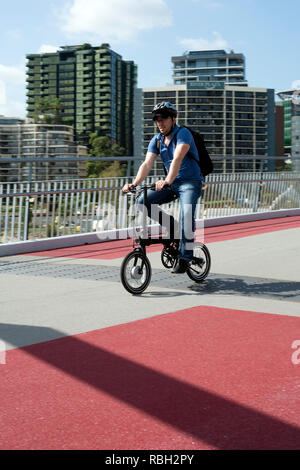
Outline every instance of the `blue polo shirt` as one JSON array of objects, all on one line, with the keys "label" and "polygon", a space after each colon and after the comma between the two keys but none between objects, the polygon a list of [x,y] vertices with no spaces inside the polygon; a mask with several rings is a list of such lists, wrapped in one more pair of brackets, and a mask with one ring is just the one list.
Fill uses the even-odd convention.
[{"label": "blue polo shirt", "polygon": [[[191,132],[185,128],[180,128],[176,125],[171,135],[171,137],[168,147],[164,143],[164,136],[160,133],[155,135],[151,140],[148,146],[148,152],[150,152],[158,155],[156,143],[157,138],[160,142],[160,155],[163,161],[163,164],[168,172],[173,159],[176,146],[174,137],[177,132],[177,144],[189,144],[190,146],[189,152],[196,158],[199,160],[198,152]],[[181,164],[179,172],[174,182],[179,182],[187,180],[204,180],[197,162],[190,158],[186,154]]]}]

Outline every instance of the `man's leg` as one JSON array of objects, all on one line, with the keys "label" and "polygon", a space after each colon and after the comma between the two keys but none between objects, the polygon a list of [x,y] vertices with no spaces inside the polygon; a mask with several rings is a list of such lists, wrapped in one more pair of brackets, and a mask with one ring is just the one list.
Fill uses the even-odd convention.
[{"label": "man's leg", "polygon": [[176,234],[176,230],[178,232],[178,225],[175,220],[173,216],[169,215],[165,212],[159,207],[160,205],[174,201],[178,196],[169,186],[168,188],[164,188],[160,191],[150,190],[147,191],[147,201],[146,205],[144,203],[144,196],[142,195],[138,198],[137,204],[146,207],[148,216],[166,228],[170,238],[179,238],[178,233]]},{"label": "man's leg", "polygon": [[194,180],[190,182],[184,182],[178,186],[178,191],[180,199],[181,211],[181,238],[180,253],[179,258],[188,261],[192,260],[193,256],[193,251],[195,228],[195,211],[201,195],[202,185],[201,181]]}]

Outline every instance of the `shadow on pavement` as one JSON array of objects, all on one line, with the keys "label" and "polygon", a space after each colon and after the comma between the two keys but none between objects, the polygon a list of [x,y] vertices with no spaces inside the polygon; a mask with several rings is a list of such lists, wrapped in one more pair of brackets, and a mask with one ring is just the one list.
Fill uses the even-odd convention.
[{"label": "shadow on pavement", "polygon": [[300,282],[259,278],[239,276],[233,276],[217,274],[213,274],[202,283],[198,284],[189,284],[188,288],[194,292],[197,292],[203,294],[223,294],[234,295],[236,294],[251,297],[258,297],[271,298],[275,300],[283,300],[287,301],[300,302]]},{"label": "shadow on pavement", "polygon": [[[300,449],[300,429],[257,410],[249,408],[223,397],[181,381],[129,359],[90,344],[80,338],[71,336],[24,347],[22,351],[71,376],[153,417],[218,449]],[[33,327],[15,324],[9,325],[0,324],[0,336],[2,340],[18,345],[18,338],[29,337],[34,338],[56,338],[63,336],[62,332],[49,328]]]}]

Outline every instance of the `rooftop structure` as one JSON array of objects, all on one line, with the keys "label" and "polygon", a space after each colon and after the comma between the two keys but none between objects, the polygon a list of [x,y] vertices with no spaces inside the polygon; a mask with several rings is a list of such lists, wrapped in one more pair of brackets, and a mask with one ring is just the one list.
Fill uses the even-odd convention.
[{"label": "rooftop structure", "polygon": [[245,58],[243,54],[232,52],[228,53],[224,50],[210,50],[208,51],[191,51],[187,52],[181,56],[172,57],[173,69],[173,78],[174,84],[180,85],[190,82],[223,82],[232,85],[241,85],[246,86],[247,82],[245,78]]}]

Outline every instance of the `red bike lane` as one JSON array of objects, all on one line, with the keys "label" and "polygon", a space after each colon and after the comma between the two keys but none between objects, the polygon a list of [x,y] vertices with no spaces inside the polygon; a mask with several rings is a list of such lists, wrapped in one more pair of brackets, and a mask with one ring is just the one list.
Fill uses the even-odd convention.
[{"label": "red bike lane", "polygon": [[[254,311],[199,305],[139,320],[61,338],[7,351],[4,364],[0,364],[1,433],[0,449],[53,449],[147,450],[268,449],[300,449],[300,317]],[[293,217],[286,219],[275,219],[205,229],[205,243],[244,237],[273,231],[300,227],[300,217]],[[131,240],[124,240],[36,253],[37,256],[108,259],[123,257],[131,248]]]}]

